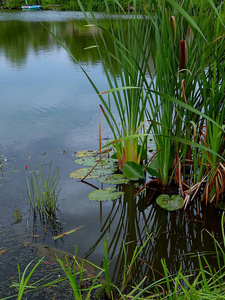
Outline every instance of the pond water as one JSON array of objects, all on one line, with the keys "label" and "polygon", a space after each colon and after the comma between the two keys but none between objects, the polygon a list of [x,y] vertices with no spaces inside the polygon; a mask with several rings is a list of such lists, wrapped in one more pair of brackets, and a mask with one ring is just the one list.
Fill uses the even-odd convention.
[{"label": "pond water", "polygon": [[[17,277],[17,262],[22,268],[37,255],[31,246],[33,242],[61,249],[73,254],[78,244],[78,255],[100,265],[104,255],[103,243],[109,234],[109,254],[113,261],[111,265],[111,274],[114,282],[119,282],[123,265],[122,241],[131,242],[128,248],[128,261],[132,254],[135,246],[142,244],[148,234],[154,232],[152,239],[140,256],[134,267],[133,277],[138,282],[147,274],[149,283],[152,279],[152,270],[149,266],[162,273],[161,258],[167,259],[169,273],[176,273],[181,263],[184,270],[197,269],[197,259],[182,258],[185,253],[214,249],[207,233],[203,243],[200,237],[204,228],[214,231],[217,238],[221,239],[220,220],[221,213],[212,207],[201,207],[198,215],[195,202],[186,212],[167,212],[158,207],[154,200],[154,195],[158,192],[153,189],[148,192],[146,197],[134,197],[135,189],[132,185],[118,187],[125,191],[125,196],[118,200],[110,202],[98,203],[89,200],[88,195],[94,188],[69,177],[70,173],[80,167],[74,163],[76,151],[87,149],[96,150],[98,146],[99,100],[81,69],[52,37],[42,25],[43,24],[58,36],[69,48],[94,81],[100,92],[109,88],[97,52],[83,49],[93,44],[90,32],[84,27],[85,23],[80,12],[71,12],[41,11],[36,12],[8,11],[0,11],[0,105],[1,112],[0,123],[0,149],[2,164],[0,183],[0,273],[0,298],[15,294],[15,290],[8,288]],[[53,170],[59,166],[60,172],[58,210],[56,214],[57,220],[50,222],[33,216],[27,194],[27,183],[26,178],[30,179],[32,170],[39,170],[41,159],[43,163],[43,173],[47,173],[51,161]],[[69,295],[65,296],[65,287],[56,291],[42,291],[41,299],[49,299],[53,296],[57,299],[69,299]],[[55,235],[81,226],[85,226],[76,232],[55,241],[51,238]],[[14,209],[19,209],[23,220],[19,224],[14,223]],[[110,132],[102,119],[103,137],[110,138]],[[95,14],[103,23],[107,21],[105,14]],[[101,189],[101,184],[95,180],[87,181]],[[36,293],[26,299],[40,299],[40,294]],[[35,276],[44,276],[41,270]]]}]

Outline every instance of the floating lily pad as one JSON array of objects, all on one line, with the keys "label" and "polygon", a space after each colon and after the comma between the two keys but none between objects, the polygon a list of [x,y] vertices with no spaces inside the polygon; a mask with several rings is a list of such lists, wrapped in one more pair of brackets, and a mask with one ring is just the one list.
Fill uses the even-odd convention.
[{"label": "floating lily pad", "polygon": [[[93,157],[87,157],[76,159],[74,162],[80,165],[90,166],[92,167],[96,165],[99,160],[99,157],[95,157],[91,156]],[[104,168],[108,168],[115,167],[115,165],[114,160],[105,158],[104,158],[100,161],[102,162],[99,162],[98,167],[99,169],[102,165]]]},{"label": "floating lily pad", "polygon": [[[98,169],[97,167],[85,178],[87,179],[91,179],[96,178],[100,176],[103,176],[112,174],[116,172],[117,171],[117,167],[107,168],[104,167],[104,168],[99,167]],[[82,168],[70,173],[70,177],[73,178],[77,179],[81,179],[87,175],[91,170],[93,168]]]},{"label": "floating lily pad", "polygon": [[128,184],[130,180],[126,178],[121,174],[110,174],[112,175],[108,174],[110,175],[103,176],[98,179],[99,182],[109,184]]},{"label": "floating lily pad", "polygon": [[172,195],[170,198],[170,196],[166,194],[162,194],[156,199],[156,203],[162,208],[166,210],[173,211],[180,209],[183,205],[184,201],[184,199],[178,195]]},{"label": "floating lily pad", "polygon": [[76,153],[76,157],[80,157],[79,158],[88,156],[92,155],[96,153],[96,151],[88,150],[84,150],[82,151],[77,151]]},{"label": "floating lily pad", "polygon": [[124,193],[125,192],[120,192],[115,189],[117,188],[106,188],[103,190],[101,189],[93,191],[93,192],[89,194],[89,199],[93,201],[101,201],[114,200],[120,198]]},{"label": "floating lily pad", "polygon": [[74,160],[74,162],[80,165],[90,166],[92,167],[96,165],[96,164],[99,160],[99,158],[97,157],[90,156],[92,157],[85,157]]},{"label": "floating lily pad", "polygon": [[[83,169],[79,169],[71,173],[70,172],[70,177],[73,178],[77,179],[81,179],[87,175],[88,173],[89,171],[90,173],[91,168],[81,168]],[[91,179],[99,177],[102,173],[102,170],[96,170],[96,169],[92,171],[86,178],[87,179]]]}]

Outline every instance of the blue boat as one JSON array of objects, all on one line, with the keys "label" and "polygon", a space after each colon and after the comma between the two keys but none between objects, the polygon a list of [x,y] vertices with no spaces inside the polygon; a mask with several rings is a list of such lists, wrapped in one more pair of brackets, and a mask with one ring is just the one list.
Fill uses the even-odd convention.
[{"label": "blue boat", "polygon": [[26,5],[21,7],[23,11],[24,10],[41,10],[41,5]]},{"label": "blue boat", "polygon": [[28,0],[25,0],[26,5],[25,5],[21,7],[23,11],[24,10],[41,10],[41,5],[29,5],[27,1]]}]

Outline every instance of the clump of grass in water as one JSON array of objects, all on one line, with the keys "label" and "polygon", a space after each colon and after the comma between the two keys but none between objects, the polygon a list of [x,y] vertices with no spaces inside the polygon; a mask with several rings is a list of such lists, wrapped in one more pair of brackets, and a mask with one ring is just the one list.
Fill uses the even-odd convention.
[{"label": "clump of grass in water", "polygon": [[57,205],[58,196],[61,189],[57,191],[57,186],[60,178],[59,173],[59,167],[56,168],[51,176],[51,161],[50,164],[49,171],[47,177],[43,177],[42,162],[41,160],[39,175],[32,172],[30,180],[27,178],[27,185],[28,189],[27,193],[30,200],[31,206],[34,212],[38,212],[50,216],[54,215]]}]

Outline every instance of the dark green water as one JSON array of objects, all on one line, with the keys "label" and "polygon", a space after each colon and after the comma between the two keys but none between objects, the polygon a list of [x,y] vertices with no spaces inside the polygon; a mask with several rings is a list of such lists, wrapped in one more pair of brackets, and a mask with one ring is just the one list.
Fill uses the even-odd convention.
[{"label": "dark green water", "polygon": [[[162,273],[161,258],[166,258],[170,274],[176,273],[181,263],[184,270],[196,269],[198,265],[197,259],[182,258],[182,254],[204,250],[214,250],[210,238],[205,234],[204,244],[200,239],[203,228],[214,231],[217,237],[220,238],[220,213],[213,208],[200,208],[200,213],[198,217],[194,202],[192,208],[185,211],[169,213],[156,206],[154,198],[155,189],[150,190],[144,198],[134,197],[135,189],[131,186],[119,187],[126,192],[121,200],[99,204],[88,200],[88,194],[93,191],[93,187],[69,178],[69,174],[80,166],[74,164],[75,152],[79,150],[98,149],[99,100],[79,66],[73,61],[62,47],[58,45],[41,23],[47,27],[67,45],[94,81],[100,91],[106,90],[108,86],[96,50],[83,50],[94,43],[80,13],[68,12],[20,12],[0,11],[0,147],[2,163],[2,173],[0,179],[0,250],[8,250],[0,255],[0,299],[15,292],[9,289],[13,276],[17,275],[17,262],[23,267],[36,255],[29,246],[25,247],[24,242],[46,244],[73,253],[76,245],[78,245],[78,255],[100,265],[103,258],[103,244],[109,232],[109,256],[114,258],[111,270],[113,280],[118,283],[122,275],[123,259],[121,247],[123,238],[126,242],[132,242],[128,248],[128,261],[132,254],[135,246],[142,244],[150,233],[154,232],[152,240],[142,253],[133,270],[133,276],[137,283],[147,274],[149,283],[152,279],[152,271],[149,264]],[[60,175],[59,188],[61,188],[57,222],[48,224],[33,216],[30,210],[27,190],[26,177],[30,178],[30,171],[39,169],[41,159],[43,159],[43,172],[47,171],[51,160],[53,168],[60,166]],[[48,291],[42,292],[41,299],[49,299],[54,296],[58,299],[70,299],[65,293],[65,286],[52,294]],[[54,242],[51,236],[80,226],[84,225],[83,229]],[[13,209],[19,209],[24,219],[20,224],[14,224]],[[110,133],[102,120],[103,134],[105,138],[110,137]],[[97,14],[104,26],[108,23],[103,14]],[[40,294],[34,294],[26,299],[40,299]],[[101,188],[101,184],[93,180],[89,182]],[[41,269],[36,278],[43,276]]]}]

